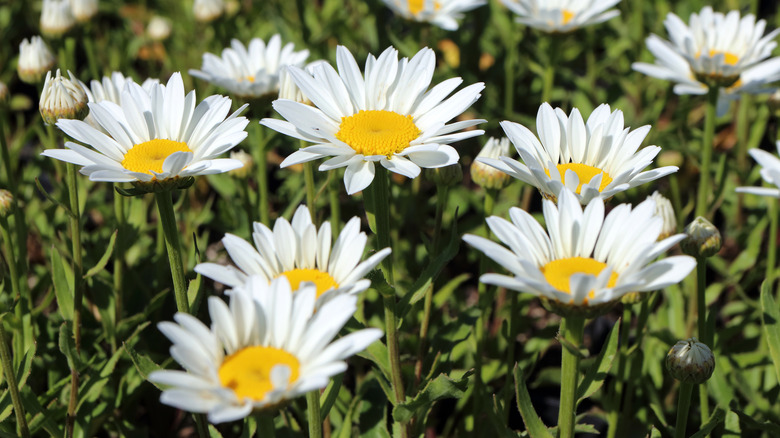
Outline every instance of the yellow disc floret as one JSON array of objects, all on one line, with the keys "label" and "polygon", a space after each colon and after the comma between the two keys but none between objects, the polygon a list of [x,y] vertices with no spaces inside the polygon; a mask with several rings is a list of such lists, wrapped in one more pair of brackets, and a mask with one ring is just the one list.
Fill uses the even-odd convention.
[{"label": "yellow disc floret", "polygon": [[296,291],[302,282],[310,282],[315,284],[317,288],[316,295],[318,297],[328,290],[340,287],[336,281],[329,273],[315,269],[294,269],[292,270],[286,271],[281,274],[287,278],[291,286],[291,291]]},{"label": "yellow disc floret", "polygon": [[164,139],[154,139],[149,141],[135,145],[125,155],[121,163],[124,168],[134,172],[145,173],[151,175],[153,171],[161,174],[164,161],[169,156],[175,152],[193,152],[188,148],[187,143]]},{"label": "yellow disc floret", "polygon": [[233,390],[240,401],[247,397],[255,401],[262,401],[267,393],[274,388],[270,376],[273,368],[277,366],[288,366],[291,372],[289,383],[295,382],[299,378],[300,362],[296,357],[286,351],[272,347],[256,346],[246,347],[227,357],[219,368],[218,373],[221,384]]},{"label": "yellow disc floret", "polygon": [[729,52],[714,50],[710,50],[709,53],[710,58],[711,58],[719,54],[723,54],[725,63],[732,66],[737,64],[739,61],[739,56],[735,54]]},{"label": "yellow disc floret", "polygon": [[574,17],[575,13],[569,10],[563,8],[562,13],[562,24],[565,25],[569,23]]},{"label": "yellow disc floret", "polygon": [[[580,163],[568,163],[557,165],[561,180],[565,185],[565,175],[567,170],[571,170],[575,172],[579,179],[579,184],[576,189],[576,193],[580,195],[581,189],[583,184],[587,184],[594,177],[600,173],[603,174],[600,186],[598,187],[599,192],[603,191],[612,181],[612,179],[608,173],[598,168],[588,165]],[[545,168],[545,173],[550,176],[549,170]]]},{"label": "yellow disc floret", "polygon": [[[571,257],[562,259],[554,260],[544,265],[541,269],[548,283],[560,291],[571,294],[570,285],[570,277],[574,274],[580,273],[597,276],[605,269],[607,265],[591,258],[577,257]],[[614,287],[618,278],[618,274],[613,271],[608,282],[607,287]],[[591,291],[588,297],[593,298],[593,291]]]},{"label": "yellow disc floret", "polygon": [[412,116],[399,114],[391,111],[377,110],[362,111],[347,117],[343,117],[335,137],[347,144],[358,154],[369,156],[376,155],[384,155],[389,157],[402,151],[409,146],[411,142],[419,136],[421,132],[414,123]]}]

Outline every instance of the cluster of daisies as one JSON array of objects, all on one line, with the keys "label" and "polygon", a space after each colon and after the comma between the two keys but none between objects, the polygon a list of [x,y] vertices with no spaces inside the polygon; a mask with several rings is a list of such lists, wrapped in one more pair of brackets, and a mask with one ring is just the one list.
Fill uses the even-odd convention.
[{"label": "cluster of daisies", "polygon": [[[356,308],[356,295],[371,285],[365,277],[391,250],[385,247],[361,262],[368,238],[353,217],[334,241],[327,221],[317,229],[306,208],[298,208],[291,222],[279,218],[272,228],[254,223],[253,244],[229,233],[222,241],[235,266],[202,263],[194,270],[228,287],[229,305],[216,296],[209,299],[210,328],[189,314],[177,313],[174,323],[160,323],[160,329],[173,343],[170,354],[186,371],[158,371],[149,378],[165,387],[162,402],[190,411],[207,413],[212,423],[240,419],[256,409],[272,408],[303,393],[324,387],[330,377],[346,368],[345,360],[382,336],[377,329],[361,329],[335,340]],[[688,255],[656,259],[682,239],[682,234],[669,235],[654,197],[633,208],[623,203],[606,214],[605,202],[618,193],[676,172],[675,166],[646,170],[660,150],[657,146],[640,147],[651,127],[626,128],[622,112],[601,104],[586,120],[576,108],[568,114],[545,103],[539,108],[535,133],[520,124],[506,121],[501,124],[509,140],[491,140],[477,161],[533,186],[543,194],[546,231],[529,213],[513,207],[509,221],[493,216],[486,221],[502,245],[476,235],[463,236],[468,243],[504,267],[510,275],[484,274],[481,281],[540,296],[555,312],[592,314],[631,292],[653,291],[681,281],[696,265]],[[474,127],[485,120],[457,118],[479,99],[485,84],[477,83],[460,88],[463,79],[451,78],[432,86],[436,62],[434,52],[426,47],[410,58],[401,58],[392,46],[377,56],[369,55],[362,69],[346,47],[337,47],[336,66],[320,61],[306,65],[308,50],[298,51],[275,35],[267,42],[254,38],[247,47],[237,40],[219,56],[205,54],[202,67],[190,74],[215,84],[244,100],[282,93],[272,106],[284,120],[267,118],[259,123],[280,133],[313,144],[288,155],[281,167],[325,158],[320,171],[344,168],[344,186],[351,195],[370,186],[378,166],[415,179],[423,168],[438,168],[458,163],[460,153],[450,144],[485,133]],[[229,171],[243,166],[240,160],[220,157],[246,138],[245,105],[231,113],[231,98],[212,95],[198,103],[194,91],[186,92],[179,72],[164,84],[152,79],[141,85],[119,73],[87,85],[59,74],[48,78],[40,106],[73,141],[43,155],[78,165],[91,180],[141,185]],[[666,22],[673,43],[651,36],[647,45],[657,58],[656,65],[635,64],[637,71],[678,82],[677,93],[701,93],[717,86],[724,100],[743,92],[762,91],[765,84],[780,77],[778,59],[767,60],[778,30],[762,37],[766,22],[734,12],[724,16],[707,8],[692,16],[690,29],[671,13]],[[521,22],[548,32],[565,32],[614,17],[616,0],[572,1],[502,0]],[[462,13],[486,3],[480,0],[385,0],[399,15],[454,30]],[[758,150],[752,155],[765,166],[764,178],[776,185],[780,180],[780,159]],[[89,110],[86,120],[76,116],[80,98]],[[521,161],[508,157],[509,141],[514,145]],[[198,8],[212,7],[220,1],[195,1]],[[780,191],[751,190],[776,197]],[[26,46],[41,45],[35,38]]]}]

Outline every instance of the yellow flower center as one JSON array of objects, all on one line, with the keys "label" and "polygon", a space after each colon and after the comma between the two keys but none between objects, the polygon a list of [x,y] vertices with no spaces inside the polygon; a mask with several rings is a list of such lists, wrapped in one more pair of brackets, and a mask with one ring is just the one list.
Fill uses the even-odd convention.
[{"label": "yellow flower center", "polygon": [[409,146],[411,142],[419,136],[421,131],[414,124],[412,116],[408,115],[405,116],[391,111],[377,110],[362,111],[347,117],[343,117],[335,137],[347,144],[357,153],[368,156],[375,155],[384,155],[389,157],[395,153],[399,153]]},{"label": "yellow flower center", "polygon": [[[598,189],[601,193],[612,181],[612,179],[608,173],[595,167],[580,163],[568,163],[556,165],[560,174],[561,180],[565,185],[565,175],[567,170],[573,170],[577,175],[580,181],[575,193],[580,194],[582,185],[587,183],[594,177],[600,173],[603,174],[601,183]],[[550,174],[548,169],[544,170],[549,178]]]},{"label": "yellow flower center", "polygon": [[318,297],[328,290],[340,287],[336,281],[331,275],[326,272],[315,269],[294,269],[292,270],[286,271],[281,274],[287,278],[291,286],[291,291],[296,291],[302,282],[310,282],[316,284],[316,296]]},{"label": "yellow flower center", "polygon": [[[721,51],[712,49],[709,52],[709,57],[711,58],[719,54],[723,54],[725,63],[732,66],[737,64],[739,61],[739,56],[730,52]],[[698,59],[701,55],[700,51],[696,56]]]},{"label": "yellow flower center", "polygon": [[[575,257],[554,260],[544,265],[541,270],[549,284],[558,290],[571,294],[570,285],[570,277],[574,274],[580,273],[597,276],[605,269],[607,265],[591,258]],[[618,274],[613,271],[608,282],[607,287],[614,287],[618,278]],[[590,290],[589,297],[594,299],[594,292]]]},{"label": "yellow flower center", "polygon": [[152,175],[152,171],[161,173],[164,161],[169,156],[175,152],[193,152],[188,147],[186,143],[165,139],[155,139],[135,145],[125,155],[121,163],[123,167],[131,171]]},{"label": "yellow flower center", "polygon": [[226,358],[218,370],[219,379],[222,385],[233,390],[240,401],[247,397],[255,401],[262,401],[267,393],[274,388],[270,376],[273,368],[278,365],[290,367],[291,375],[289,381],[294,383],[299,377],[300,361],[294,356],[286,351],[272,347],[256,346],[250,346],[242,349]]},{"label": "yellow flower center", "polygon": [[562,24],[565,25],[569,23],[572,20],[575,15],[575,13],[566,9],[562,9]]},{"label": "yellow flower center", "polygon": [[[417,15],[424,10],[425,0],[408,0],[407,5],[410,13],[416,16]],[[439,10],[442,4],[438,1],[434,1],[434,10]]]},{"label": "yellow flower center", "polygon": [[244,77],[244,81],[253,82],[255,81],[255,76],[251,75]]}]

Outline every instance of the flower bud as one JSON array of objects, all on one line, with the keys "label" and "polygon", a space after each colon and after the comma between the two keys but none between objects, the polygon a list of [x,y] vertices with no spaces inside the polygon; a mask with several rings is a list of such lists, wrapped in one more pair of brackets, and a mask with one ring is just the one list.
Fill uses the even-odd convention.
[{"label": "flower bud", "polygon": [[510,141],[506,138],[497,139],[490,137],[471,165],[470,170],[471,177],[474,182],[480,186],[487,189],[501,189],[507,186],[512,178],[509,175],[491,166],[480,161],[480,158],[488,158],[497,159],[501,156],[509,156],[510,146]]},{"label": "flower bud", "polygon": [[4,189],[0,189],[0,217],[5,217],[9,215],[12,211],[14,199],[11,193]]},{"label": "flower bud", "polygon": [[225,7],[223,0],[194,0],[193,10],[196,20],[203,23],[208,23],[218,18],[223,14]]},{"label": "flower bud", "polygon": [[59,119],[84,119],[87,115],[89,111],[87,105],[88,98],[78,80],[68,71],[71,80],[62,77],[59,68],[54,78],[51,77],[51,72],[47,73],[46,79],[40,99],[39,108],[42,118],[46,124],[54,124]]},{"label": "flower bud", "polygon": [[70,0],[71,10],[73,15],[78,22],[83,23],[91,19],[97,13],[98,9],[98,0]]},{"label": "flower bud", "polygon": [[171,22],[166,18],[159,16],[153,16],[148,23],[146,31],[148,36],[153,40],[158,41],[163,41],[169,37],[172,29]]},{"label": "flower bud", "polygon": [[459,184],[463,178],[463,173],[459,162],[454,164],[436,168],[425,168],[425,177],[436,184],[436,185],[451,186]]},{"label": "flower bud", "polygon": [[45,36],[52,37],[59,37],[68,31],[74,25],[75,21],[69,0],[43,0],[40,22],[40,27],[41,31]]},{"label": "flower bud", "polygon": [[17,70],[19,77],[23,82],[31,84],[37,84],[51,68],[55,65],[56,59],[46,44],[40,36],[33,36],[30,40],[24,39],[19,46],[19,58],[17,66]]},{"label": "flower bud", "polygon": [[239,168],[229,171],[229,175],[230,174],[240,179],[244,179],[248,177],[251,173],[253,169],[254,163],[252,156],[242,150],[232,150],[230,153],[230,158],[237,160],[243,163],[243,167]]},{"label": "flower bud", "polygon": [[677,228],[677,224],[673,208],[670,200],[662,195],[657,190],[649,197],[655,201],[655,215],[661,217],[663,220],[663,225],[661,233],[658,238],[659,241],[671,236],[676,233]]},{"label": "flower bud", "polygon": [[708,380],[711,376],[715,367],[715,359],[709,347],[695,338],[688,338],[690,339],[678,341],[669,351],[666,358],[666,369],[674,378],[683,383],[700,384]]},{"label": "flower bud", "polygon": [[699,258],[706,258],[715,255],[720,249],[722,244],[721,235],[717,228],[713,224],[703,217],[699,216],[685,228],[684,232],[687,236],[680,244],[682,251],[686,254]]},{"label": "flower bud", "polygon": [[[311,106],[311,102],[300,90],[290,74],[286,66],[279,69],[279,99],[288,99]],[[318,60],[307,64],[304,70],[308,73],[314,75],[315,70],[326,63],[324,60]]]}]

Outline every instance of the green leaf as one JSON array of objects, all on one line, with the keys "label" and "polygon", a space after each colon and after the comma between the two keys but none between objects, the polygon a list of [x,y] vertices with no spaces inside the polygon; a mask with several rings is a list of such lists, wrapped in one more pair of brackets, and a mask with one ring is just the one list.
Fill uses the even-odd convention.
[{"label": "green leaf", "polygon": [[[146,380],[148,381],[148,376],[151,372],[163,369],[147,356],[136,352],[127,342],[123,342],[123,346],[140,375]],[[159,389],[164,389],[155,383],[151,382],[153,384]]]},{"label": "green leaf", "polygon": [[762,323],[762,327],[767,341],[772,359],[774,363],[776,376],[780,381],[780,313],[772,296],[771,283],[765,280],[761,288]]},{"label": "green leaf", "polygon": [[59,337],[59,348],[66,358],[70,370],[77,370],[81,369],[81,363],[80,358],[75,348],[75,342],[72,336],[72,326],[70,321],[66,321],[60,326]]},{"label": "green leaf", "polygon": [[577,394],[578,404],[584,399],[589,397],[599,389],[603,384],[611,367],[616,355],[618,345],[620,325],[620,320],[614,325],[604,346],[592,365],[591,365],[577,389]]},{"label": "green leaf", "polygon": [[62,436],[63,432],[54,420],[58,416],[52,415],[51,409],[56,405],[55,401],[50,402],[46,410],[42,407],[35,395],[27,391],[25,391],[20,394],[25,411],[32,417],[28,423],[31,434],[35,434],[38,429],[42,427],[51,436]]},{"label": "green leaf", "polygon": [[73,306],[74,296],[67,278],[60,254],[56,248],[51,247],[52,278],[59,311],[63,319],[69,321],[73,319]]},{"label": "green leaf", "polygon": [[190,308],[192,314],[197,314],[197,311],[203,296],[202,292],[203,288],[201,287],[202,283],[202,276],[199,274],[197,274],[196,278],[189,282],[187,294]]},{"label": "green leaf", "polygon": [[442,373],[430,382],[412,399],[396,405],[393,410],[393,418],[397,421],[403,423],[407,422],[413,417],[418,410],[429,408],[434,402],[444,398],[462,398],[468,386],[468,378],[473,374],[473,370],[464,374],[462,378],[457,381]]},{"label": "green leaf", "polygon": [[98,262],[91,268],[87,271],[83,278],[87,279],[97,274],[103,270],[112,256],[116,238],[119,230],[115,230],[113,234],[111,235],[108,246],[105,252]]},{"label": "green leaf", "polygon": [[213,424],[209,424],[208,427],[209,437],[212,438],[223,438],[223,437]]},{"label": "green leaf", "polygon": [[47,199],[55,205],[64,209],[68,216],[75,218],[75,216],[72,212],[69,207],[50,195],[43,187],[40,182],[38,178],[35,178],[35,183],[38,190],[40,194],[41,194]]},{"label": "green leaf", "polygon": [[522,417],[527,430],[532,437],[553,438],[553,436],[548,430],[536,412],[532,404],[531,399],[526,386],[524,373],[522,368],[516,364],[514,368],[515,387],[518,409]]},{"label": "green leaf", "polygon": [[358,356],[365,358],[376,364],[379,369],[385,377],[389,380],[391,375],[390,373],[389,354],[386,346],[379,340],[378,340],[371,344],[362,352],[358,354]]},{"label": "green leaf", "polygon": [[325,390],[323,392],[321,397],[320,410],[322,421],[325,421],[338,396],[340,388],[342,387],[343,378],[343,374],[338,374],[332,378]]},{"label": "green leaf", "polygon": [[769,436],[780,436],[780,426],[774,423],[767,421],[762,423],[757,420],[751,415],[749,415],[735,408],[735,403],[732,403],[731,410],[738,415],[740,420],[748,427],[746,428],[764,431],[769,433]]},{"label": "green leaf", "polygon": [[689,438],[703,438],[707,437],[711,433],[714,428],[724,421],[726,413],[721,407],[717,407],[713,413],[708,420],[706,424],[702,425],[699,431]]},{"label": "green leaf", "polygon": [[739,416],[733,411],[729,411],[726,415],[724,429],[722,437],[741,437],[742,433],[739,420]]}]

